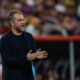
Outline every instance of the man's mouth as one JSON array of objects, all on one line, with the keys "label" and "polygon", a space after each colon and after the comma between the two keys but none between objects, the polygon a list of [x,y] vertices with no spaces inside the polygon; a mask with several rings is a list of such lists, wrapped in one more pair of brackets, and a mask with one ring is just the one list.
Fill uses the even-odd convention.
[{"label": "man's mouth", "polygon": [[21,26],[21,27],[25,27],[25,24],[24,24],[22,25]]}]

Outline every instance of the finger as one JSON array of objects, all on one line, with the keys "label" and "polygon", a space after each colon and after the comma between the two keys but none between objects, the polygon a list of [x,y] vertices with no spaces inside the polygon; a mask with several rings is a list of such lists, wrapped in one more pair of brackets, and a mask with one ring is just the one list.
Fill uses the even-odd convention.
[{"label": "finger", "polygon": [[49,54],[45,51],[41,51],[41,53],[45,54]]},{"label": "finger", "polygon": [[42,49],[40,48],[37,50],[40,51]]},{"label": "finger", "polygon": [[27,53],[32,53],[32,50],[31,50]]},{"label": "finger", "polygon": [[47,58],[49,56],[43,56],[43,58]]},{"label": "finger", "polygon": [[37,53],[38,57],[40,55],[48,55],[47,52],[43,51],[41,51]]},{"label": "finger", "polygon": [[44,52],[48,54],[47,50],[46,52],[45,50]]},{"label": "finger", "polygon": [[41,48],[40,48],[36,51],[41,51]]},{"label": "finger", "polygon": [[44,56],[48,56],[48,54],[43,54]]},{"label": "finger", "polygon": [[43,56],[48,56],[48,54],[43,54]]},{"label": "finger", "polygon": [[44,50],[41,52],[46,52],[46,53],[48,52]]}]

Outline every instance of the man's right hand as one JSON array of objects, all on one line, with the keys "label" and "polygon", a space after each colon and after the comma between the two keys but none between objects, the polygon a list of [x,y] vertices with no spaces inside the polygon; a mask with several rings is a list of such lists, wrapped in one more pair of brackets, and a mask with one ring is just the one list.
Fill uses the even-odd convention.
[{"label": "man's right hand", "polygon": [[32,50],[30,50],[27,55],[28,62],[29,61],[31,61],[36,59],[36,53],[32,53]]}]

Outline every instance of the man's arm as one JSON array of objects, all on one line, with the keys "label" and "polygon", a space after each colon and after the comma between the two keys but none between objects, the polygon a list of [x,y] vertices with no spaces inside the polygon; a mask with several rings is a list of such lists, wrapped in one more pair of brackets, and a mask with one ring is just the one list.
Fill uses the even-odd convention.
[{"label": "man's arm", "polygon": [[28,62],[27,57],[24,53],[23,56],[19,57],[21,56],[17,57],[11,56],[10,48],[9,43],[9,39],[7,37],[6,39],[2,38],[1,41],[1,45],[0,46],[1,50],[1,54],[4,65],[5,63],[7,66],[14,67],[21,67],[27,63]]},{"label": "man's arm", "polygon": [[32,50],[29,51],[27,55],[28,62],[29,61],[31,61],[37,59],[43,59],[48,57],[48,53],[45,51],[41,51],[41,49],[39,49],[35,52],[37,53],[32,53]]},{"label": "man's arm", "polygon": [[31,34],[30,36],[31,40],[30,38],[31,42],[30,41],[31,46],[31,49],[27,55],[27,59],[30,61],[36,62],[35,63],[39,61],[39,59],[43,59],[48,57],[48,53],[45,51],[41,51],[41,49],[36,50],[35,43],[34,39],[33,38]]}]

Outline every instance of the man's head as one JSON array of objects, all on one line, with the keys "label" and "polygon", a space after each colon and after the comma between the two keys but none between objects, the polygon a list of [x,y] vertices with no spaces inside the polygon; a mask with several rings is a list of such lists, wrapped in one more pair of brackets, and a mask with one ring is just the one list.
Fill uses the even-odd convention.
[{"label": "man's head", "polygon": [[10,26],[15,30],[19,32],[23,31],[25,26],[24,17],[22,12],[18,10],[12,10],[9,14],[8,19]]}]

